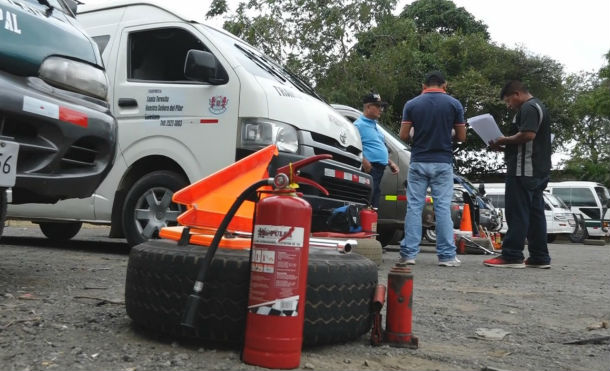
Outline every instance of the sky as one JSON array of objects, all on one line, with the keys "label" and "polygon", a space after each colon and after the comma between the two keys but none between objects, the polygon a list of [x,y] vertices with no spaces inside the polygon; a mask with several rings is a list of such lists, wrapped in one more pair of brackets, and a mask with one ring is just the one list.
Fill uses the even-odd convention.
[{"label": "sky", "polygon": [[[487,26],[493,42],[504,45],[510,48],[523,47],[531,54],[551,57],[563,65],[566,72],[575,73],[580,71],[597,72],[605,63],[603,55],[610,51],[610,0],[467,0],[452,0],[459,7],[463,7],[477,19],[483,21]],[[210,1],[192,0],[173,0],[174,4],[191,10],[190,14],[205,14]],[[414,0],[399,0],[396,9],[396,14],[400,13],[406,4],[410,3]],[[233,12],[240,0],[228,0],[230,8]],[[222,19],[204,21],[218,26],[222,24]],[[196,8],[203,9],[200,13]]]}]

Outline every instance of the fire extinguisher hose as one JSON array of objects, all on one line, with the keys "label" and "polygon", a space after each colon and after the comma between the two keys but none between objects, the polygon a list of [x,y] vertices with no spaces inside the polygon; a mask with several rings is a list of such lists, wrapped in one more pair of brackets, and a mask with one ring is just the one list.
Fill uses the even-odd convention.
[{"label": "fire extinguisher hose", "polygon": [[224,217],[217,230],[206,254],[201,263],[195,283],[193,287],[193,292],[189,295],[183,315],[181,324],[186,327],[195,328],[196,314],[201,301],[201,296],[209,267],[217,249],[220,241],[225,232],[228,225],[243,202],[247,199],[255,195],[257,190],[263,186],[273,184],[273,178],[268,178],[256,182],[248,187],[245,191],[240,194]]}]

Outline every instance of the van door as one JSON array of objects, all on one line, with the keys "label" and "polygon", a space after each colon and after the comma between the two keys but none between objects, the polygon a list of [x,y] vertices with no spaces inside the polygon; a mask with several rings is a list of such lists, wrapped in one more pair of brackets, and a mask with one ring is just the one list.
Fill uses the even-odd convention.
[{"label": "van door", "polygon": [[[117,56],[113,97],[113,110],[119,123],[119,138],[123,155],[128,167],[144,158],[170,159],[181,167],[191,183],[234,162],[237,136],[237,123],[239,103],[239,81],[228,64],[209,41],[202,36],[200,31],[188,23],[169,22],[123,28],[120,32],[120,48]],[[184,68],[187,52],[192,49],[211,52],[218,61],[218,66],[226,75],[228,83],[219,85],[190,81],[184,76]],[[126,14],[125,19],[137,16]]]}]

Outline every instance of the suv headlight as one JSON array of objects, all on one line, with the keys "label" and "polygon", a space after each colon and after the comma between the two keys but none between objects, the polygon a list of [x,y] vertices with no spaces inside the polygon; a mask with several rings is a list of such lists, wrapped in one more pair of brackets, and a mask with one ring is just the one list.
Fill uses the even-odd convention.
[{"label": "suv headlight", "polygon": [[240,147],[264,147],[272,144],[276,145],[279,151],[295,153],[298,151],[298,138],[296,128],[288,124],[266,119],[247,119],[241,122],[240,139]]},{"label": "suv headlight", "polygon": [[102,70],[88,64],[60,57],[54,56],[45,59],[41,65],[39,72],[40,78],[52,85],[72,91],[91,96],[105,100],[107,96],[108,84],[106,73]]}]

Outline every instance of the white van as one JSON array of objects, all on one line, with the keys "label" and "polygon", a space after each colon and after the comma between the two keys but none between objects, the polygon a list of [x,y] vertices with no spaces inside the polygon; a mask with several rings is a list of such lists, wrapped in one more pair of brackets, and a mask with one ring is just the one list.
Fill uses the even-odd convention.
[{"label": "white van", "polygon": [[[576,224],[572,212],[568,206],[555,196],[548,192],[543,193],[545,205],[545,217],[547,224],[547,242],[553,242],[559,234],[570,235],[575,229]],[[501,209],[504,216],[505,216],[505,184],[501,183],[485,183],[485,197],[491,200],[492,204],[496,207]],[[500,233],[506,233],[508,226],[505,217]]]},{"label": "white van", "polygon": [[552,182],[548,184],[547,189],[551,193],[564,201],[571,209],[575,213],[580,213],[583,217],[587,228],[585,238],[589,237],[596,238],[606,237],[610,236],[609,228],[610,210],[610,194],[607,188],[599,183],[583,181],[566,181],[562,182]]},{"label": "white van", "polygon": [[329,209],[347,204],[363,204],[371,195],[371,177],[361,171],[362,147],[357,129],[319,97],[310,86],[254,48],[229,33],[195,22],[164,7],[170,3],[123,0],[80,6],[77,19],[98,44],[111,84],[108,99],[119,126],[119,154],[109,174],[90,199],[66,200],[51,206],[34,204],[10,206],[8,216],[38,222],[47,237],[67,240],[77,234],[82,222],[111,224],[111,237],[124,237],[133,245],[155,236],[160,228],[174,223],[182,210],[170,201],[174,192],[272,143],[278,146],[281,155],[272,161],[271,170],[315,154],[333,154],[333,160],[317,162],[302,169],[301,175],[319,183],[331,193],[325,197],[312,187],[299,188],[314,208],[314,221],[320,221]]}]

